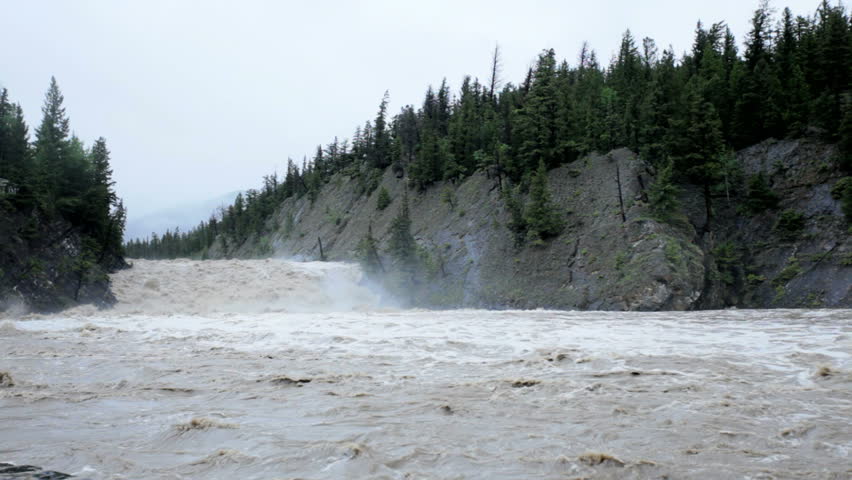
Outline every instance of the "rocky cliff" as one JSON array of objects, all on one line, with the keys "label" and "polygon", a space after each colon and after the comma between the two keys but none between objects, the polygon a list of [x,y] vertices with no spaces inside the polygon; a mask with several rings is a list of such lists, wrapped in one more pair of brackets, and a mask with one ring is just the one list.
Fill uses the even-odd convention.
[{"label": "rocky cliff", "polygon": [[[848,226],[829,190],[842,175],[835,167],[835,147],[804,141],[766,141],[737,154],[742,171],[725,192],[715,194],[711,232],[703,233],[707,221],[700,190],[682,185],[682,214],[663,222],[653,216],[646,193],[654,178],[652,169],[633,153],[622,149],[603,155],[592,155],[549,172],[549,189],[567,225],[562,234],[545,242],[525,242],[519,246],[507,226],[510,218],[497,180],[479,172],[458,184],[438,184],[420,193],[408,188],[406,178],[387,170],[379,183],[391,193],[392,205],[380,211],[376,204],[379,188],[365,195],[361,183],[340,173],[331,179],[312,202],[308,197],[286,199],[269,223],[267,235],[252,237],[241,245],[226,245],[219,240],[206,254],[211,257],[247,257],[268,254],[318,259],[320,240],[328,260],[354,260],[358,244],[370,225],[382,248],[387,245],[388,230],[406,190],[411,204],[412,231],[433,272],[416,287],[413,302],[420,305],[621,310],[680,310],[700,308],[745,307],[852,306],[852,249]],[[741,209],[748,178],[761,172],[781,199],[777,207],[757,215]],[[781,218],[795,216],[795,232],[790,232]]]},{"label": "rocky cliff", "polygon": [[86,253],[86,238],[80,234],[79,230],[61,218],[49,219],[37,213],[29,215],[1,212],[0,217],[0,310],[52,312],[80,304],[94,304],[100,307],[107,307],[115,303],[115,298],[110,289],[108,273],[127,266],[123,258],[112,256],[93,258]]}]

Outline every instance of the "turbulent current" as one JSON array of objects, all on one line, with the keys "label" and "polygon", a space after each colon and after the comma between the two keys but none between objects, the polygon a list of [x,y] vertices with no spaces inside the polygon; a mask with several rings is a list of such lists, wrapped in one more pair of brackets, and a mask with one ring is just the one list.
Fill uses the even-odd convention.
[{"label": "turbulent current", "polygon": [[388,305],[360,282],[358,269],[344,264],[229,260],[225,261],[142,261],[112,277],[119,305],[105,312],[86,307],[51,316],[19,315],[0,318],[0,462],[37,465],[88,479],[617,479],[628,478],[765,479],[850,479],[852,470],[852,310],[637,313],[543,311],[401,310]]}]

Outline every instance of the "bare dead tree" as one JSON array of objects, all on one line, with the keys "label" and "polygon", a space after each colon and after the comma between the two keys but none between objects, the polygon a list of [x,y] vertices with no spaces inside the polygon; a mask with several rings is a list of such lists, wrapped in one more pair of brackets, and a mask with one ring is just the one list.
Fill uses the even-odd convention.
[{"label": "bare dead tree", "polygon": [[588,42],[584,41],[582,45],[580,53],[578,57],[579,68],[581,71],[586,69],[589,65],[590,59],[590,48]]},{"label": "bare dead tree", "polygon": [[501,81],[500,79],[500,75],[502,71],[502,63],[499,44],[495,44],[495,47],[492,56],[491,68],[490,72],[489,91],[490,98],[494,99],[495,92],[500,86]]}]

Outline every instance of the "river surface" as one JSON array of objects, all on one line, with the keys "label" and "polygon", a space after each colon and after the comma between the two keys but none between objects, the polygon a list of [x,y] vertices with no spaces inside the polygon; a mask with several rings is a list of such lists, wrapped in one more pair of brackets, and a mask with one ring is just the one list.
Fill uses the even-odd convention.
[{"label": "river surface", "polygon": [[551,311],[405,310],[384,306],[373,292],[360,285],[358,268],[341,264],[230,260],[226,261],[142,261],[112,277],[119,304],[106,312],[84,307],[56,315],[8,315],[0,320],[0,370],[12,378],[0,381],[0,461],[35,465],[92,479],[647,479],[852,479],[852,310],[738,310],[679,313],[631,313]]}]

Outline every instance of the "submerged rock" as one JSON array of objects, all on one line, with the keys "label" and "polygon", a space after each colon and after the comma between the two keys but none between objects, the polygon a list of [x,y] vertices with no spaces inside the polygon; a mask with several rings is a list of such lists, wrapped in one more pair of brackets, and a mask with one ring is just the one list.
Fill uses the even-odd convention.
[{"label": "submerged rock", "polygon": [[69,478],[73,478],[76,480],[85,480],[78,477],[72,477],[71,475],[53,471],[47,471],[35,466],[25,465],[15,465],[8,463],[0,463],[0,480],[61,480]]}]

